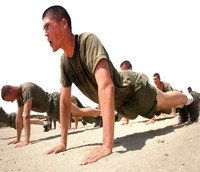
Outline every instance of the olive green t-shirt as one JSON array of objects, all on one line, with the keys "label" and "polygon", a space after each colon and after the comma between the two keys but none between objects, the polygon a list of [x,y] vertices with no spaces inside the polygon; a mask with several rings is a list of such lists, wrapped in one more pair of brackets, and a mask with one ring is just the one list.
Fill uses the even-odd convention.
[{"label": "olive green t-shirt", "polygon": [[170,84],[164,81],[161,83],[163,84],[163,88],[162,91],[164,92],[173,91],[173,89],[170,85]]},{"label": "olive green t-shirt", "polygon": [[31,110],[37,112],[41,112],[41,113],[45,112],[49,112],[50,108],[51,110],[52,102],[52,98],[51,94],[48,93],[43,90],[42,88],[35,84],[30,82],[27,82],[27,83],[20,85],[21,92],[22,94],[20,98],[17,102],[18,102],[18,107],[20,107],[24,105],[29,101],[32,100],[32,106]]},{"label": "olive green t-shirt", "polygon": [[75,35],[75,49],[74,54],[72,58],[68,58],[66,54],[64,53],[61,58],[61,85],[64,87],[70,87],[74,83],[81,91],[84,94],[90,99],[98,104],[98,87],[96,82],[94,72],[95,74],[95,69],[98,63],[102,59],[106,59],[108,63],[111,76],[113,82],[115,87],[115,106],[119,106],[124,103],[128,96],[131,90],[131,82],[129,77],[126,77],[129,75],[123,75],[124,72],[118,72],[114,67],[112,63],[109,58],[108,54],[106,50],[98,38],[93,34],[88,33],[84,33],[79,35]]}]

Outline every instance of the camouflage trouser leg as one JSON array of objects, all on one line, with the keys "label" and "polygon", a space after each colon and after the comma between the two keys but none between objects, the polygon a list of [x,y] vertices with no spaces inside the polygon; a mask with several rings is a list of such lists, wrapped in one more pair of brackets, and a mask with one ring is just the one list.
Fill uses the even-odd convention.
[{"label": "camouflage trouser leg", "polygon": [[56,120],[60,121],[60,112],[59,107],[60,109],[59,105],[60,107],[60,94],[58,92],[54,92],[51,94],[53,99],[52,106],[51,110],[47,113],[49,117],[50,117]]},{"label": "camouflage trouser leg", "polygon": [[188,121],[188,113],[187,108],[185,105],[183,108],[179,108],[179,120],[178,118],[179,122],[180,123],[184,123]]},{"label": "camouflage trouser leg", "polygon": [[1,122],[10,126],[11,127],[16,129],[15,121],[16,117],[16,113],[12,112],[14,113],[8,114],[3,110],[4,109],[0,107],[0,122]]},{"label": "camouflage trouser leg", "polygon": [[198,119],[199,115],[199,107],[198,102],[199,104],[199,98],[197,94],[192,92],[193,93],[191,93],[194,99],[192,103],[189,105],[187,107],[188,112],[190,116],[190,121],[194,122],[195,121]]},{"label": "camouflage trouser leg", "polygon": [[179,109],[179,113],[180,117],[179,118],[179,122],[183,123],[187,121],[188,121],[188,120],[190,116],[190,121],[193,122],[197,120],[199,116],[199,107],[198,102],[199,104],[199,99],[198,94],[197,94],[193,92],[190,94],[192,95],[194,99],[192,103],[189,105],[185,106],[181,109]]}]

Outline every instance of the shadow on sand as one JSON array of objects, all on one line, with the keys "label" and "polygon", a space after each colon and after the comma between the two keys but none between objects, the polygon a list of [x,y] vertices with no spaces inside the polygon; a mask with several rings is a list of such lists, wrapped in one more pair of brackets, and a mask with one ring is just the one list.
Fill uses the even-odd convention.
[{"label": "shadow on sand", "polygon": [[140,150],[144,147],[145,143],[148,139],[151,139],[155,137],[156,136],[160,136],[168,134],[172,132],[174,132],[175,129],[177,129],[181,128],[186,125],[190,125],[193,123],[187,123],[183,124],[177,124],[168,126],[164,128],[153,130],[146,131],[144,132],[136,133],[117,138],[114,141],[114,147],[122,146],[127,150],[123,151],[115,151],[119,153],[124,153],[128,151],[131,151]]},{"label": "shadow on sand", "polygon": [[[171,125],[161,129],[153,130],[127,135],[123,137],[116,138],[114,141],[114,148],[119,146],[123,146],[126,150],[124,151],[115,151],[118,153],[124,153],[130,151],[140,150],[144,147],[146,140],[153,138],[156,136],[158,136],[165,135],[169,133],[174,132],[175,129],[177,129],[181,128],[186,125],[190,125],[193,123],[187,123],[183,124],[179,124],[181,125],[175,124],[177,125]],[[87,146],[100,146],[103,144],[101,143],[95,143],[91,144],[87,144],[81,145],[76,147],[68,148],[68,150],[71,150],[84,147]]]},{"label": "shadow on sand", "polygon": [[[30,144],[34,144],[39,142],[48,140],[55,139],[62,136],[60,135],[62,134],[56,134],[58,135],[51,136],[44,138],[39,139],[30,141]],[[70,132],[70,129],[68,135],[71,135],[80,133],[91,130],[95,130],[99,128],[89,128],[91,129],[79,130],[71,130]]]},{"label": "shadow on sand", "polygon": [[[177,129],[181,128],[186,125],[190,125],[194,123],[186,123],[184,124],[177,124],[168,126],[164,128],[153,130],[137,133],[132,134],[121,137],[116,138],[114,141],[114,148],[119,146],[123,146],[126,150],[122,151],[115,151],[118,153],[124,153],[130,151],[140,150],[144,147],[145,143],[148,139],[151,139],[157,136],[165,135],[169,133],[174,132],[175,129]],[[31,141],[30,144],[34,144],[39,142],[54,139],[62,136],[60,135],[62,134],[58,134],[56,135],[47,137],[36,140]],[[98,146],[102,145],[102,141],[101,143],[84,144],[82,145],[70,148],[66,149],[68,150],[71,150],[81,148],[87,146]],[[82,132],[90,130],[95,130],[100,128],[92,128],[88,129],[70,132],[69,135],[74,134],[82,133]],[[8,138],[0,138],[0,140],[4,140],[13,138],[17,138],[15,137],[10,137]],[[164,120],[167,118],[162,118],[158,120],[161,121],[159,120]],[[142,122],[146,122],[146,120],[144,121],[140,121]]]}]

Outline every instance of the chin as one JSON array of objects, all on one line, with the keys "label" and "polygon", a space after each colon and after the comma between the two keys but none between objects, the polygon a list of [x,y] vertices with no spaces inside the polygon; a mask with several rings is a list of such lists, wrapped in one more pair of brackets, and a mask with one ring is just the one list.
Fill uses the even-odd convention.
[{"label": "chin", "polygon": [[59,49],[56,49],[52,48],[52,51],[55,52]]}]

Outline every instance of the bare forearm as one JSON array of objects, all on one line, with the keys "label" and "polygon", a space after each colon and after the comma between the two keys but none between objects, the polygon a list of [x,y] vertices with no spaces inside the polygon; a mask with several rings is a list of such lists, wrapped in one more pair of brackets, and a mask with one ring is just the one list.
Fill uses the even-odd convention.
[{"label": "bare forearm", "polygon": [[70,107],[72,106],[67,106],[64,102],[60,102],[60,115],[61,131],[61,144],[62,142],[65,146],[66,148],[67,144],[67,139],[69,126],[70,114],[71,109]]},{"label": "bare forearm", "polygon": [[20,116],[21,117],[17,117],[15,123],[16,123],[17,135],[17,139],[19,142],[21,138],[22,126],[22,117]]},{"label": "bare forearm", "polygon": [[114,85],[112,81],[110,73],[108,64],[106,59],[101,59],[98,63],[95,70],[95,77],[98,87],[98,94],[103,121],[103,144],[102,146],[95,149],[88,155],[82,160],[81,165],[84,165],[88,163],[92,163],[112,153],[113,144],[114,136]]},{"label": "bare forearm", "polygon": [[103,120],[103,144],[109,148],[111,149],[113,148],[114,132],[114,88],[111,86],[101,91],[101,92],[99,96],[100,100],[100,103]]},{"label": "bare forearm", "polygon": [[28,144],[29,143],[30,137],[30,112],[29,114],[25,114],[24,117],[23,121],[24,123],[25,136],[25,140]]}]

